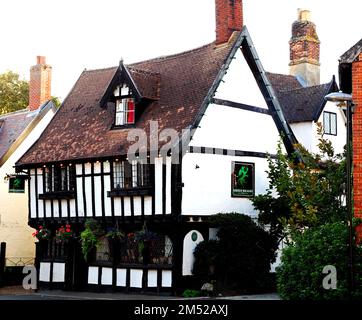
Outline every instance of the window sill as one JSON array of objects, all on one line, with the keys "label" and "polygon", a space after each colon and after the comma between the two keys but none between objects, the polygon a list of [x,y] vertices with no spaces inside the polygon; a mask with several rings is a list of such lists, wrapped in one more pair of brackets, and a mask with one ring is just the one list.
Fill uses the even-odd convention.
[{"label": "window sill", "polygon": [[75,192],[73,191],[58,191],[56,192],[48,192],[43,194],[39,194],[39,199],[43,200],[58,199],[74,199],[75,197]]},{"label": "window sill", "polygon": [[122,125],[112,125],[111,130],[115,130],[128,129],[137,127],[135,125],[135,124],[126,124]]},{"label": "window sill", "polygon": [[130,196],[150,195],[152,195],[152,188],[150,187],[138,187],[140,188],[121,189],[113,189],[112,191],[108,191],[107,194],[108,197]]}]

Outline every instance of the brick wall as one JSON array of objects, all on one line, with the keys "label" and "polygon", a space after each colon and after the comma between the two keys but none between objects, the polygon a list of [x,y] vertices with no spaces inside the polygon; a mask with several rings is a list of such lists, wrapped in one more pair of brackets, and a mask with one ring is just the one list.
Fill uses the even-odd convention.
[{"label": "brick wall", "polygon": [[319,64],[320,56],[320,42],[316,32],[316,28],[315,24],[309,21],[298,21],[293,22],[292,29],[292,37],[290,41],[290,65],[296,64],[302,62],[307,62],[317,64]]},{"label": "brick wall", "polygon": [[[353,192],[354,196],[354,213],[357,218],[362,218],[362,52],[356,61],[352,65],[352,90],[353,100],[355,104],[355,112],[353,116],[353,161],[354,165],[353,180],[354,188]],[[359,236],[359,240],[362,240],[362,224],[357,229]]]},{"label": "brick wall", "polygon": [[216,44],[220,44],[228,42],[229,39],[233,32],[234,31],[241,31],[243,26],[243,4],[242,0],[215,0],[216,18]]},{"label": "brick wall", "polygon": [[51,66],[46,64],[46,58],[42,56],[37,56],[37,64],[30,69],[29,97],[29,110],[33,111],[37,109],[38,107],[51,98]]}]

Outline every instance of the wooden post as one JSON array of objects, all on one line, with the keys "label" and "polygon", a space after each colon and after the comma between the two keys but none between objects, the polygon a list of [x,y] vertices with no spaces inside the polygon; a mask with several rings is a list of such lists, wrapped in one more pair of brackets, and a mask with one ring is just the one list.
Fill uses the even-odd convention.
[{"label": "wooden post", "polygon": [[5,266],[6,248],[6,244],[5,242],[1,242],[0,251],[0,287],[4,286],[5,280]]}]

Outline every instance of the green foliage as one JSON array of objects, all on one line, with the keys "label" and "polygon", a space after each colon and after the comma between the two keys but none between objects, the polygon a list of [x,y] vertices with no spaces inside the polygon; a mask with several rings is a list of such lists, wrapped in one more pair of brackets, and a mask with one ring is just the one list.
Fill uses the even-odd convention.
[{"label": "green foliage", "polygon": [[101,227],[97,221],[93,219],[88,219],[85,223],[85,229],[81,234],[81,236],[82,252],[85,260],[88,261],[89,255],[90,252],[99,245],[99,238],[104,235],[103,229]]},{"label": "green foliage", "polygon": [[20,80],[18,74],[11,71],[8,71],[0,75],[0,115],[3,114],[23,109],[27,107],[28,103],[29,87],[28,82],[24,80]]},{"label": "green foliage", "polygon": [[[340,222],[335,222],[308,229],[304,232],[296,234],[295,239],[288,247],[283,250],[281,265],[277,269],[277,286],[278,292],[283,299],[294,300],[305,300],[346,299],[349,297],[348,292],[348,274],[349,270],[348,265],[349,250],[348,245],[348,227],[346,223]],[[323,288],[323,280],[326,275],[321,272],[326,265],[331,265],[337,268],[337,289],[333,290],[327,290]],[[360,273],[356,273],[356,289],[354,293],[354,298],[362,298],[361,274],[362,266],[361,260],[362,254],[361,248],[355,247],[355,270]]]},{"label": "green foliage", "polygon": [[193,273],[204,280],[209,280],[210,277],[220,282],[223,288],[240,289],[247,291],[254,291],[259,290],[265,287],[269,274],[270,265],[275,259],[275,250],[277,246],[276,239],[258,225],[248,216],[236,213],[219,214],[210,218],[211,225],[218,228],[218,240],[205,241],[199,244],[195,250],[195,261]]},{"label": "green foliage", "polygon": [[57,109],[58,108],[61,106],[61,102],[59,97],[52,96],[51,99],[51,100]]},{"label": "green foliage", "polygon": [[191,289],[187,289],[183,292],[182,296],[186,298],[195,297],[200,297],[201,295],[201,291]]},{"label": "green foliage", "polygon": [[[253,201],[254,207],[261,212],[259,219],[261,223],[271,225],[271,232],[281,238],[289,231],[298,231],[306,227],[320,226],[324,224],[343,220],[346,216],[346,209],[343,205],[343,187],[345,183],[346,169],[344,155],[334,153],[331,143],[321,137],[319,141],[319,152],[313,155],[300,145],[296,146],[297,151],[303,162],[296,161],[297,155],[287,156],[283,152],[279,142],[276,159],[268,158],[269,169],[268,173],[269,183],[269,189],[266,194],[257,196]],[[322,129],[318,127],[320,135]]]}]

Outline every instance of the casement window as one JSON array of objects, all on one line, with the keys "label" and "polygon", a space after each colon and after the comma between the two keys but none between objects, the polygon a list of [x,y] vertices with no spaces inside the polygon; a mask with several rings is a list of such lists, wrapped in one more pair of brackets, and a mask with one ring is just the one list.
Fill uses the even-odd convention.
[{"label": "casement window", "polygon": [[115,126],[120,126],[130,124],[134,124],[135,122],[135,102],[133,98],[124,98],[117,100],[116,105]]},{"label": "casement window", "polygon": [[56,192],[75,191],[75,167],[73,166],[64,165],[64,166],[53,165],[45,168],[45,172],[46,190],[47,193]]},{"label": "casement window", "polygon": [[326,110],[323,114],[323,121],[324,133],[330,135],[337,135],[337,115],[336,113],[326,112]]},{"label": "casement window", "polygon": [[117,162],[114,162],[113,167],[113,182],[114,180],[113,189],[126,189],[133,188],[146,187],[150,186],[150,175],[149,164],[142,164],[138,162],[134,161],[131,163],[128,161],[121,161]]}]

